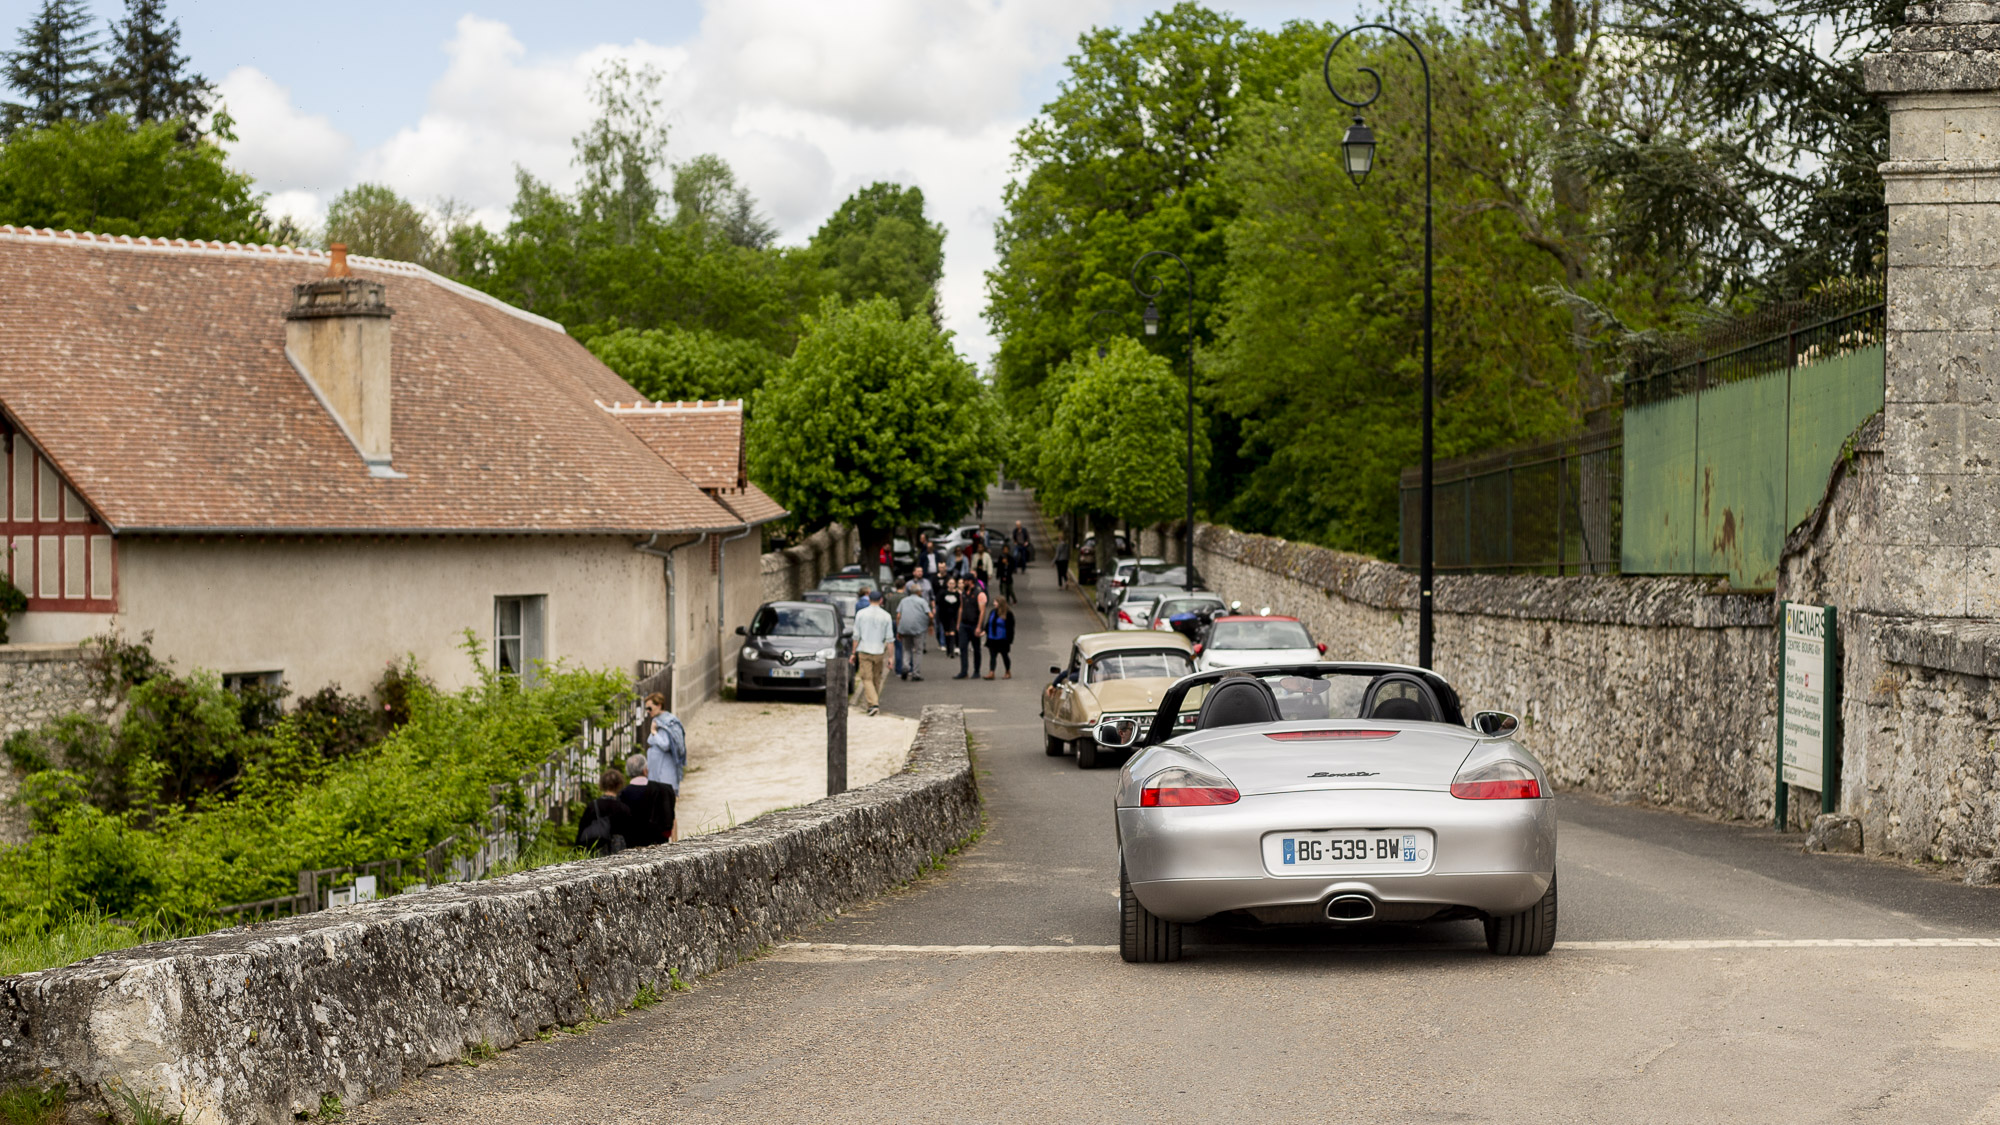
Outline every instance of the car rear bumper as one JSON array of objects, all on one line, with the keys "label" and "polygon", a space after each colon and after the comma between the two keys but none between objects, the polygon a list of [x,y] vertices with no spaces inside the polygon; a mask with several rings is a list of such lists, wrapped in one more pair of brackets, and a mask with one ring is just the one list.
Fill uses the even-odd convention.
[{"label": "car rear bumper", "polygon": [[[1362,893],[1381,903],[1434,904],[1506,915],[1528,908],[1545,892],[1555,870],[1556,819],[1548,800],[1469,801],[1430,791],[1349,789],[1254,795],[1227,806],[1183,808],[1118,808],[1117,818],[1121,858],[1138,899],[1152,912],[1173,921],[1193,921],[1226,911],[1314,904],[1337,894]],[[1429,829],[1435,836],[1435,854],[1424,872],[1371,875],[1317,873],[1275,875],[1265,868],[1262,841],[1271,832],[1341,829]]]}]

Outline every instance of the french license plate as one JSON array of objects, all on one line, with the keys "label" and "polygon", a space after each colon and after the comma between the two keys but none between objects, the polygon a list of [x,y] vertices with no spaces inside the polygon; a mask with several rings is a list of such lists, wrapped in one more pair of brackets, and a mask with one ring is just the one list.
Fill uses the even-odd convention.
[{"label": "french license plate", "polygon": [[1429,870],[1434,850],[1434,836],[1426,829],[1388,829],[1384,830],[1341,830],[1269,834],[1262,843],[1266,868],[1274,874],[1393,874]]},{"label": "french license plate", "polygon": [[773,678],[788,679],[796,679],[803,678],[804,670],[796,667],[776,667],[770,670],[770,674]]}]

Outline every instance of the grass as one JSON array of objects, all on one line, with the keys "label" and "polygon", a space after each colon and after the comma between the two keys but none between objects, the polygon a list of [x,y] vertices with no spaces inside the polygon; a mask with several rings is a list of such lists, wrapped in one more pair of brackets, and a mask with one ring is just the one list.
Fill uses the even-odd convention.
[{"label": "grass", "polygon": [[345,1118],[345,1109],[340,1096],[336,1094],[326,1094],[322,1096],[316,1116],[319,1121],[339,1121]]},{"label": "grass", "polygon": [[467,1048],[461,1060],[466,1066],[475,1068],[483,1062],[490,1061],[498,1057],[499,1051],[488,1041],[483,1039]]},{"label": "grass", "polygon": [[643,983],[629,1006],[634,1010],[644,1010],[658,1004],[663,998],[652,982]]},{"label": "grass", "polygon": [[67,1089],[59,1084],[47,1087],[31,1086],[19,1086],[0,1090],[0,1125],[61,1125],[64,1119],[67,1100]]},{"label": "grass", "polygon": [[[208,932],[225,925],[219,919],[197,920],[178,926],[130,922],[113,918],[100,911],[93,910],[73,915],[56,925],[35,927],[14,938],[0,942],[0,976],[39,971],[145,943],[166,940]],[[4,1118],[0,1118],[0,1125],[8,1125]]]},{"label": "grass", "polygon": [[185,1110],[169,1116],[156,1100],[149,1097],[143,1100],[129,1090],[115,1086],[111,1091],[114,1098],[123,1106],[125,1120],[131,1125],[185,1125]]}]

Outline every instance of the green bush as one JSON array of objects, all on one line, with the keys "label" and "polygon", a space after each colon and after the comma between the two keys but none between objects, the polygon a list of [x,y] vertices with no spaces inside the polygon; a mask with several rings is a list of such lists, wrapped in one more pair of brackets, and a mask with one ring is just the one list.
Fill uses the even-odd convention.
[{"label": "green bush", "polygon": [[4,573],[0,573],[0,645],[8,642],[7,626],[11,618],[27,609],[28,597]]},{"label": "green bush", "polygon": [[[570,739],[629,686],[623,674],[550,666],[531,688],[487,669],[483,651],[468,637],[467,654],[482,671],[478,682],[460,692],[441,692],[405,664],[397,672],[409,719],[373,743],[349,730],[367,706],[335,692],[306,711],[289,713],[266,735],[245,735],[230,695],[208,676],[152,677],[132,689],[132,711],[111,745],[131,747],[127,791],[177,799],[140,799],[121,809],[99,804],[89,775],[50,768],[69,747],[46,728],[21,746],[16,763],[42,762],[23,790],[44,829],[23,845],[0,846],[0,944],[51,931],[95,912],[175,932],[207,926],[221,906],[282,895],[296,888],[297,871],[414,855],[484,819],[491,806],[490,785],[510,782]],[[559,856],[559,840],[546,840],[535,858]],[[232,769],[226,784],[202,788]]]}]

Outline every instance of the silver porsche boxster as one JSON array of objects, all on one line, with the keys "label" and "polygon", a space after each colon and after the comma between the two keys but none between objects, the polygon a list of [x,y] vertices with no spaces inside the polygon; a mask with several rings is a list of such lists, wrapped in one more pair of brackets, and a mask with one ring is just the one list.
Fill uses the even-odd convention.
[{"label": "silver porsche boxster", "polygon": [[1498,711],[1464,717],[1455,690],[1432,671],[1393,664],[1317,663],[1202,672],[1182,678],[1167,691],[1149,722],[1107,717],[1094,733],[1105,751],[1133,751],[1120,776],[1114,807],[1121,864],[1121,952],[1126,961],[1172,961],[1180,957],[1183,925],[1222,917],[1323,925],[1480,919],[1493,953],[1540,956],[1553,946],[1557,922],[1556,825],[1545,769],[1513,736],[1519,720]]}]

